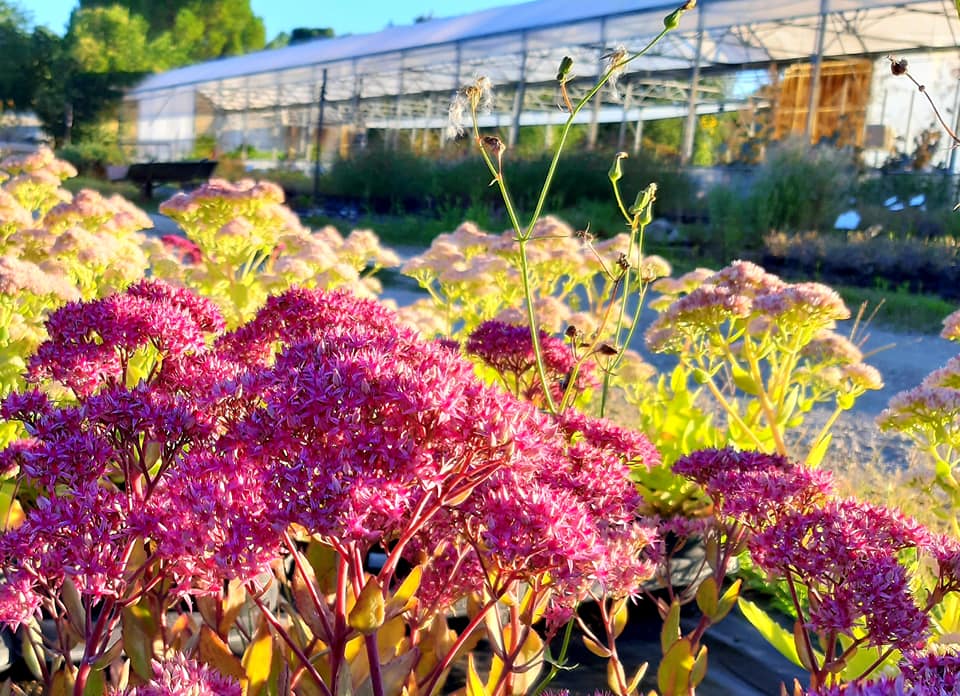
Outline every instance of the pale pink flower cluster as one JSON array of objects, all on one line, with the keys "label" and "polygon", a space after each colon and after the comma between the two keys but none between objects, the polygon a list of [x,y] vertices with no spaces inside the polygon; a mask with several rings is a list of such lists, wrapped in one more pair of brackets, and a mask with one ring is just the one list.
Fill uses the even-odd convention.
[{"label": "pale pink flower cluster", "polygon": [[945,386],[937,386],[937,383],[948,383],[947,378],[952,372],[937,371],[926,378],[920,386],[899,393],[892,397],[887,408],[880,415],[877,421],[881,428],[898,430],[910,434],[920,435],[928,431],[936,431],[945,444],[956,441],[960,434],[960,388]]},{"label": "pale pink flower cluster", "polygon": [[37,151],[24,155],[12,155],[0,161],[0,170],[14,176],[21,174],[35,174],[43,172],[53,175],[61,181],[77,176],[77,170],[68,162],[56,158],[52,150],[46,146],[41,146]]},{"label": "pale pink flower cluster", "polygon": [[[953,477],[960,460],[957,454],[960,449],[960,356],[955,356],[945,366],[929,373],[917,387],[900,392],[892,397],[887,407],[877,418],[878,425],[885,430],[895,430],[906,434],[922,449],[932,456],[937,463],[937,479],[951,491],[954,487]],[[944,329],[941,336],[950,340],[960,340],[960,310],[948,316],[944,321]]]},{"label": "pale pink flower cluster", "polygon": [[30,227],[34,224],[34,219],[30,212],[23,207],[16,198],[0,188],[0,250],[2,250],[10,237],[20,230]]},{"label": "pale pink flower cluster", "polygon": [[118,237],[153,227],[153,222],[147,214],[121,196],[115,194],[106,198],[96,191],[84,189],[76,193],[71,201],[61,203],[55,206],[45,214],[41,224],[55,234],[72,227],[81,227],[92,233],[101,233],[113,237]]},{"label": "pale pink flower cluster", "polygon": [[[405,263],[401,271],[417,280],[434,297],[437,313],[447,316],[453,308],[460,323],[447,322],[445,334],[468,333],[485,320],[494,319],[507,323],[527,323],[518,262],[518,249],[515,230],[507,230],[500,235],[484,232],[468,221],[451,233],[439,235],[427,251]],[[601,301],[609,298],[620,270],[620,257],[648,281],[669,272],[669,265],[658,257],[643,257],[635,246],[630,259],[630,241],[626,233],[595,244],[587,243],[562,221],[549,216],[536,222],[526,248],[529,278],[537,305],[538,324],[552,331],[562,331],[571,320],[587,335],[596,330]],[[613,326],[605,326],[605,332],[612,331]]]},{"label": "pale pink flower cluster", "polygon": [[11,196],[33,217],[42,217],[44,213],[61,201],[70,201],[71,195],[60,187],[62,181],[77,174],[76,170],[67,162],[57,159],[49,148],[41,147],[40,149],[27,155],[11,156],[0,161],[0,180],[4,191]]},{"label": "pale pink flower cluster", "polygon": [[784,342],[797,341],[800,347],[807,344],[813,336],[834,326],[835,321],[850,317],[849,311],[838,294],[826,286],[816,283],[789,284],[753,263],[745,261],[736,261],[710,276],[700,269],[680,279],[658,281],[654,288],[668,296],[652,304],[662,313],[647,330],[647,344],[656,352],[677,352],[691,345],[699,345],[732,331],[741,324],[749,329],[751,335],[769,335],[773,340]]},{"label": "pale pink flower cluster", "polygon": [[155,660],[151,661],[152,677],[146,684],[127,688],[121,692],[111,692],[111,696],[240,696],[244,692],[239,683],[230,677],[221,674],[211,667],[188,658],[181,653],[175,653],[168,658],[161,661]]},{"label": "pale pink flower cluster", "polygon": [[[400,264],[394,253],[381,247],[375,234],[368,230],[355,230],[345,240],[332,226],[313,232],[304,228],[295,214],[283,204],[283,190],[273,183],[244,180],[234,184],[220,179],[213,179],[191,193],[180,193],[162,204],[160,210],[178,222],[186,232],[187,240],[182,244],[169,240],[162,246],[154,244],[148,249],[154,274],[199,290],[218,300],[233,326],[249,318],[268,294],[282,292],[293,285],[328,288],[346,287],[365,296],[373,296],[381,289],[373,274],[382,268]],[[237,302],[241,295],[246,302]]]},{"label": "pale pink flower cluster", "polygon": [[40,267],[29,261],[24,261],[12,256],[0,256],[0,295],[8,296],[13,300],[23,300],[22,293],[27,293],[39,298],[49,297],[54,300],[64,302],[79,299],[77,288],[59,276],[44,272]]},{"label": "pale pink flower cluster", "polygon": [[376,234],[370,230],[354,230],[344,239],[335,228],[329,226],[313,232],[304,230],[287,234],[280,238],[278,248],[271,265],[263,275],[263,280],[273,291],[281,291],[293,285],[299,285],[304,287],[332,289],[344,287],[361,296],[374,297],[381,291],[381,287],[374,275],[379,269],[400,266],[400,259],[395,252],[382,246]]},{"label": "pale pink flower cluster", "polygon": [[960,341],[960,310],[957,310],[944,319],[943,323],[944,327],[941,333],[941,337],[954,341]]}]

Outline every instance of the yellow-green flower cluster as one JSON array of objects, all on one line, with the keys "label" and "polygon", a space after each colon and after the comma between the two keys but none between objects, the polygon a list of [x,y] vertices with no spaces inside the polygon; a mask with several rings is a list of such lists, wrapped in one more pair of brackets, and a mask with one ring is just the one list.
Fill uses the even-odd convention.
[{"label": "yellow-green flower cluster", "polygon": [[43,147],[34,152],[26,155],[8,157],[0,161],[0,184],[5,192],[14,198],[24,210],[28,211],[36,219],[42,218],[47,211],[58,203],[70,199],[70,194],[61,188],[62,181],[77,175],[76,169],[66,161],[57,159],[49,148]]},{"label": "yellow-green flower cluster", "polygon": [[156,239],[147,245],[154,274],[193,289],[218,302],[230,326],[235,326],[250,318],[270,294],[281,292],[294,285],[324,288],[346,287],[363,296],[372,296],[381,289],[372,275],[381,268],[399,264],[399,257],[381,247],[375,234],[368,230],[356,230],[345,239],[332,227],[311,231],[303,227],[295,214],[285,205],[282,188],[270,182],[246,180],[235,183],[214,179],[190,193],[180,193],[160,205],[160,211],[178,223],[188,238],[195,251],[185,256]]},{"label": "yellow-green flower cluster", "polygon": [[802,424],[805,413],[818,403],[834,402],[836,410],[823,431],[814,438],[805,461],[816,465],[829,445],[829,429],[839,413],[852,407],[857,397],[883,386],[879,372],[863,362],[863,355],[854,344],[834,331],[837,321],[851,316],[838,293],[819,283],[788,283],[750,262],[736,261],[717,273],[700,268],[677,279],[662,279],[653,285],[663,295],[650,305],[661,313],[646,331],[647,346],[653,351],[677,354],[684,376],[675,378],[676,389],[687,389],[688,379],[707,388],[727,416],[727,437],[739,445],[788,454],[784,431]]},{"label": "yellow-green flower cluster", "polygon": [[[409,260],[402,268],[403,273],[415,279],[432,297],[402,311],[404,316],[425,331],[437,331],[449,335],[467,335],[482,322],[491,319],[516,324],[527,324],[522,285],[519,273],[519,249],[512,229],[497,235],[482,231],[468,221],[451,233],[439,235],[426,252]],[[626,258],[631,246],[626,233],[595,244],[589,242],[562,221],[549,216],[537,221],[527,246],[528,272],[539,325],[548,331],[559,332],[571,325],[584,335],[590,335],[601,327],[604,311],[614,317],[619,306],[613,292],[620,267],[628,263],[641,270],[641,277],[647,280],[669,273],[669,265],[658,257],[642,257],[634,244],[634,259]],[[612,321],[603,332],[614,329]]]},{"label": "yellow-green flower cluster", "polygon": [[68,301],[100,297],[122,289],[142,277],[148,264],[140,245],[145,237],[138,231],[153,226],[147,215],[120,196],[105,198],[95,191],[83,190],[74,195],[62,187],[63,181],[77,173],[70,164],[57,159],[47,147],[25,156],[7,157],[0,164],[0,327],[0,397],[19,384],[25,360],[45,337],[43,325],[49,312]]}]

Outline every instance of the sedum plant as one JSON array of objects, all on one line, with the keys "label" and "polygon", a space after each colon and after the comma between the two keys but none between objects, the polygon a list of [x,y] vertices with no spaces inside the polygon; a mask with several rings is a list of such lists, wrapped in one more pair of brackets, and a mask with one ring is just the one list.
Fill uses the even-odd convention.
[{"label": "sedum plant", "polygon": [[[253,319],[230,332],[214,302],[156,280],[145,280],[105,299],[70,303],[50,315],[46,339],[28,364],[29,387],[4,399],[2,417],[21,423],[29,435],[0,451],[0,470],[19,490],[23,517],[0,537],[0,622],[20,629],[27,663],[48,692],[145,694],[175,673],[182,684],[224,683],[225,693],[334,694],[358,690],[375,694],[434,693],[455,661],[485,636],[494,651],[493,667],[483,680],[472,667],[467,677],[487,694],[523,694],[532,688],[544,666],[546,646],[585,597],[598,597],[611,610],[607,625],[610,642],[621,629],[624,601],[652,571],[653,525],[634,516],[638,498],[627,469],[657,456],[645,437],[578,414],[552,416],[474,378],[472,366],[444,343],[424,341],[381,305],[341,292],[295,289],[270,298]],[[458,633],[447,625],[446,610],[459,601],[467,606],[468,624]],[[608,645],[619,691],[627,691],[626,675],[612,644]],[[373,549],[387,556],[378,571],[364,565]]]},{"label": "sedum plant", "polygon": [[[891,399],[886,410],[877,418],[881,429],[901,432],[911,438],[920,450],[929,455],[933,462],[935,483],[947,495],[949,509],[937,511],[947,518],[956,535],[960,538],[960,483],[957,472],[960,465],[960,355],[950,360],[944,367],[930,373],[918,387],[898,393]],[[946,317],[941,337],[960,343],[960,310]]]},{"label": "sedum plant", "polygon": [[710,395],[724,421],[719,438],[736,446],[785,455],[789,454],[787,431],[802,424],[805,415],[816,405],[832,406],[832,413],[800,458],[808,465],[817,467],[829,447],[833,422],[865,392],[882,388],[882,379],[876,370],[863,362],[863,355],[854,344],[834,331],[838,320],[849,318],[851,314],[837,293],[819,283],[788,283],[750,262],[736,261],[716,273],[701,269],[677,279],[663,279],[654,287],[663,294],[651,305],[661,313],[646,331],[646,342],[651,351],[676,354],[680,369],[671,382],[673,393],[683,391],[691,381],[696,391]]},{"label": "sedum plant", "polygon": [[[699,483],[715,502],[719,546],[746,546],[759,570],[787,583],[796,618],[790,632],[752,603],[740,597],[740,609],[772,644],[810,675],[809,693],[797,684],[796,694],[876,693],[881,694],[919,694],[954,693],[941,690],[955,683],[950,668],[960,656],[957,652],[927,652],[925,648],[946,606],[955,606],[960,583],[960,544],[953,538],[933,533],[896,511],[834,495],[830,473],[793,462],[781,455],[739,451],[730,448],[701,450],[678,460],[673,470]],[[902,667],[903,677],[880,679],[873,687],[869,681]],[[914,690],[904,691],[904,679]]]},{"label": "sedum plant", "polygon": [[398,265],[400,260],[394,253],[381,247],[375,234],[367,230],[355,230],[344,240],[332,226],[313,232],[304,228],[294,213],[283,204],[283,190],[272,182],[244,180],[234,184],[221,179],[213,179],[190,193],[180,193],[160,205],[160,211],[175,220],[188,238],[168,237],[149,245],[154,275],[194,289],[217,302],[232,328],[251,318],[269,295],[280,292],[294,285],[325,288],[346,287],[366,296],[374,296],[381,288],[373,276],[380,268]]},{"label": "sedum plant", "polygon": [[[147,215],[119,196],[103,197],[95,191],[83,190],[74,195],[62,188],[62,182],[77,173],[70,164],[55,158],[50,149],[43,148],[26,156],[9,157],[0,162],[0,315],[4,329],[0,333],[0,396],[23,385],[22,374],[27,359],[45,337],[44,324],[49,312],[68,301],[98,297],[120,290],[142,277],[147,266],[146,258],[140,247],[144,237],[138,231],[153,226]],[[0,422],[0,445],[7,444],[19,431],[14,423]]]}]

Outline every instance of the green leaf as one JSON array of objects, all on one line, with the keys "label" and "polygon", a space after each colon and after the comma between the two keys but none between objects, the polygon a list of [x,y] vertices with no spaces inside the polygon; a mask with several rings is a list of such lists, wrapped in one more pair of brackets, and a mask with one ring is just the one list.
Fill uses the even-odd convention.
[{"label": "green leaf", "polygon": [[121,620],[124,648],[130,660],[131,668],[142,679],[149,680],[152,676],[151,660],[153,656],[153,639],[157,632],[157,627],[152,614],[145,602],[128,606],[123,609]]},{"label": "green leaf", "polygon": [[732,379],[737,388],[749,395],[755,396],[760,393],[760,386],[754,378],[746,371],[734,362],[731,366],[732,372]]},{"label": "green leaf", "polygon": [[781,410],[780,413],[780,420],[784,421],[784,422],[790,419],[797,407],[801,390],[800,385],[796,385],[788,391]]},{"label": "green leaf", "polygon": [[474,661],[474,657],[471,652],[468,656],[468,664],[466,686],[466,692],[467,696],[487,696],[487,691],[477,671]]},{"label": "green leaf", "polygon": [[707,656],[708,652],[706,646],[702,646],[695,659],[690,676],[690,686],[695,689],[702,681],[705,677],[707,672]]},{"label": "green leaf", "polygon": [[[843,681],[851,681],[863,675],[868,668],[875,665],[882,653],[882,649],[873,647],[862,646],[849,655],[840,674]],[[893,650],[880,665],[876,666],[876,671],[870,674],[879,674],[885,666],[894,666],[899,664],[902,656],[900,651]],[[841,633],[838,638],[844,653],[852,645],[853,639]],[[861,638],[865,632],[862,628],[854,627],[854,634],[855,638]]]},{"label": "green leaf", "polygon": [[794,624],[793,630],[794,644],[802,667],[809,672],[816,672],[820,661],[817,659],[817,655],[809,641],[810,640],[803,622],[798,619]]},{"label": "green leaf", "polygon": [[768,643],[797,666],[802,667],[801,661],[796,649],[792,632],[782,627],[768,614],[757,605],[741,597],[738,602],[738,606],[743,615],[758,631]]},{"label": "green leaf", "polygon": [[247,696],[256,696],[263,693],[271,674],[274,651],[273,638],[268,625],[262,618],[256,633],[244,652],[240,662],[248,680]]},{"label": "green leaf", "polygon": [[349,625],[356,630],[366,635],[374,633],[385,621],[385,604],[382,589],[376,576],[371,576],[363,588],[353,608],[349,613],[348,618]]},{"label": "green leaf", "polygon": [[695,666],[695,662],[692,652],[692,646],[690,640],[685,638],[676,641],[664,655],[659,667],[657,676],[659,689],[662,696],[684,696],[689,693],[689,688],[691,673]]},{"label": "green leaf", "polygon": [[712,620],[712,616],[716,613],[718,607],[719,597],[717,582],[713,576],[708,576],[701,584],[697,591],[696,600],[698,607],[703,614]]},{"label": "green leaf", "polygon": [[671,605],[667,615],[664,620],[661,633],[661,644],[662,652],[665,656],[670,649],[681,636],[679,622],[680,624],[680,602],[674,601]]},{"label": "green leaf", "polygon": [[714,614],[710,615],[710,618],[713,623],[717,623],[727,616],[738,599],[740,588],[742,584],[742,579],[738,578],[726,591],[719,600],[717,608]]},{"label": "green leaf", "polygon": [[826,453],[832,441],[833,433],[827,433],[822,439],[818,441],[808,454],[805,463],[809,467],[814,468],[818,467]]}]

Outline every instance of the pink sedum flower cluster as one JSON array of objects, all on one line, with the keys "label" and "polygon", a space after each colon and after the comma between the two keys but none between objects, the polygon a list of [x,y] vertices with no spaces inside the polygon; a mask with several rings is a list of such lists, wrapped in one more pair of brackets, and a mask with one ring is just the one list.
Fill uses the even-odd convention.
[{"label": "pink sedum flower cluster", "polygon": [[153,678],[148,683],[126,689],[121,692],[113,691],[111,696],[241,696],[243,690],[238,682],[221,674],[210,667],[190,659],[180,653],[176,653],[164,661],[152,661]]},{"label": "pink sedum flower cluster", "polygon": [[[470,334],[465,345],[466,354],[477,357],[481,362],[496,371],[506,388],[519,397],[538,403],[543,399],[543,389],[537,371],[536,361],[530,329],[523,325],[508,324],[500,321],[492,320],[483,323]],[[573,373],[577,361],[569,345],[561,339],[550,336],[545,331],[540,331],[540,346],[551,392],[555,401],[559,402]],[[578,370],[574,388],[578,394],[599,384],[594,374],[595,364],[586,361]]]},{"label": "pink sedum flower cluster", "polygon": [[752,532],[747,543],[757,566],[772,575],[806,586],[810,598],[806,622],[807,629],[830,635],[851,635],[855,626],[865,626],[870,645],[910,649],[923,644],[928,632],[927,608],[920,606],[911,589],[911,574],[901,560],[905,550],[935,559],[939,572],[935,592],[940,597],[959,588],[957,544],[950,539],[932,533],[913,520],[885,508],[833,496],[830,478],[825,472],[808,469],[777,455],[727,450],[701,450],[677,461],[674,471],[694,479],[714,500],[720,515],[732,518]]},{"label": "pink sedum flower cluster", "polygon": [[617,596],[629,595],[653,570],[641,553],[653,540],[655,530],[635,518],[640,499],[629,479],[629,467],[654,464],[659,456],[646,438],[572,411],[559,420],[475,377],[472,364],[442,342],[426,342],[381,305],[343,292],[294,289],[272,298],[250,322],[226,334],[222,315],[210,301],[152,279],[102,300],[70,303],[50,316],[47,339],[29,363],[28,378],[36,387],[5,399],[0,416],[22,422],[29,436],[0,453],[0,468],[41,491],[19,527],[0,536],[0,619],[15,626],[54,603],[68,580],[90,604],[115,598],[103,611],[112,611],[162,580],[173,597],[218,592],[226,580],[251,581],[286,553],[285,535],[294,525],[352,560],[378,545],[425,566],[419,597],[422,611],[437,610],[492,581],[546,583],[552,598],[547,617],[558,622],[597,587]]}]

